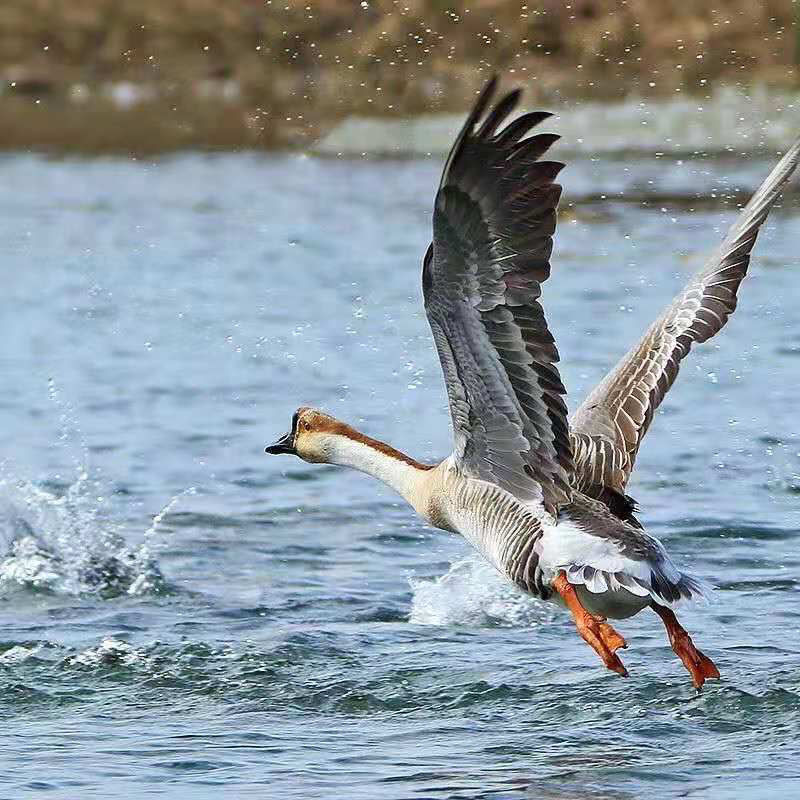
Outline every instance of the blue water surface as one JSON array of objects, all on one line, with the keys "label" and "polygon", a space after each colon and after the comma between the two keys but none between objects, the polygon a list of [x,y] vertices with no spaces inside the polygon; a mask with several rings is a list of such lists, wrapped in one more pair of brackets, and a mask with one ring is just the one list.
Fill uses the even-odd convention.
[{"label": "blue water surface", "polygon": [[[792,189],[760,237],[736,315],[720,336],[691,355],[649,432],[630,489],[641,505],[641,519],[681,563],[719,587],[713,605],[680,612],[696,641],[719,665],[724,678],[697,695],[650,612],[625,622],[627,681],[605,670],[563,612],[517,594],[458,539],[429,529],[391,492],[362,475],[264,455],[263,446],[285,430],[297,405],[317,405],[426,462],[443,458],[450,447],[449,421],[440,373],[420,302],[419,264],[427,243],[439,160],[357,161],[245,155],[182,155],[153,161],[0,158],[0,233],[3,285],[0,322],[0,797],[387,798],[754,798],[795,795],[800,787],[800,656],[797,528],[800,521],[800,444],[797,421],[800,368],[800,217]],[[698,267],[735,216],[736,203],[767,174],[770,158],[636,158],[572,163],[562,175],[565,193],[545,307],[561,352],[571,410]]]}]

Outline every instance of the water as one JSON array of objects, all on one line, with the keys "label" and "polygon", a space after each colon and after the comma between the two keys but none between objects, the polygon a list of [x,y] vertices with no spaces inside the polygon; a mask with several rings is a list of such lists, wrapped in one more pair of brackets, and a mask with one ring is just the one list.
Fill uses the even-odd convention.
[{"label": "water", "polygon": [[[799,784],[800,664],[797,537],[800,452],[796,423],[800,333],[797,204],[789,200],[769,220],[733,321],[716,340],[692,354],[647,438],[631,488],[648,529],[663,539],[677,560],[719,586],[714,605],[682,611],[682,619],[725,676],[696,696],[653,614],[626,621],[628,681],[605,671],[563,613],[516,594],[454,538],[429,530],[387,490],[363,476],[262,454],[301,403],[321,406],[426,461],[448,453],[448,419],[440,374],[420,304],[419,266],[428,238],[438,160],[373,162],[278,156],[186,156],[151,163],[116,160],[57,161],[21,156],[1,160],[0,235],[4,253],[0,327],[0,714],[0,797],[188,796],[401,798],[748,797],[796,793]],[[546,308],[560,347],[572,408],[682,284],[733,217],[734,202],[759,182],[772,160],[646,158],[571,163]]]}]

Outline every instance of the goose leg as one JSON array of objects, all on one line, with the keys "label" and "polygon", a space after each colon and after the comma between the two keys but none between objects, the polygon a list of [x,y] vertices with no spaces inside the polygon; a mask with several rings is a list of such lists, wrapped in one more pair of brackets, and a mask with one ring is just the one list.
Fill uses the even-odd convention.
[{"label": "goose leg", "polygon": [[713,661],[696,648],[686,630],[680,625],[671,609],[652,602],[652,608],[660,617],[666,629],[672,649],[681,660],[691,676],[694,687],[699,690],[707,678],[720,678],[720,674]]},{"label": "goose leg", "polygon": [[583,607],[573,586],[568,582],[565,571],[561,571],[552,584],[552,588],[556,590],[572,614],[577,629],[582,638],[591,646],[600,657],[607,668],[624,677],[628,677],[628,672],[615,652],[618,649],[627,647],[625,640],[609,625],[605,622],[605,618],[592,615]]}]

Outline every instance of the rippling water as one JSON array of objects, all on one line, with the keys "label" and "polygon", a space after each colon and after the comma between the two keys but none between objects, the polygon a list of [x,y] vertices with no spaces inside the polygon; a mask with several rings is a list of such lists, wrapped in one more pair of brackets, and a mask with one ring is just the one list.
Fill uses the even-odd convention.
[{"label": "rippling water", "polygon": [[[800,663],[797,538],[800,467],[796,398],[800,363],[799,216],[792,200],[771,216],[730,326],[690,358],[648,436],[631,489],[649,529],[664,540],[677,560],[719,586],[714,605],[683,611],[684,622],[725,676],[696,695],[653,614],[626,621],[628,681],[604,670],[563,613],[516,594],[457,539],[429,530],[387,490],[361,475],[263,455],[263,445],[284,431],[297,404],[319,405],[425,461],[448,453],[449,431],[443,388],[420,303],[419,262],[428,240],[437,161],[370,162],[243,156],[173,158],[157,162],[1,159],[0,234],[4,254],[0,323],[0,714],[0,795],[109,796],[241,797],[456,798],[753,797],[796,793],[800,776]],[[563,174],[566,191],[546,307],[561,350],[571,409],[673,295],[732,219],[735,203],[767,173],[769,161],[638,159],[577,162]]]}]

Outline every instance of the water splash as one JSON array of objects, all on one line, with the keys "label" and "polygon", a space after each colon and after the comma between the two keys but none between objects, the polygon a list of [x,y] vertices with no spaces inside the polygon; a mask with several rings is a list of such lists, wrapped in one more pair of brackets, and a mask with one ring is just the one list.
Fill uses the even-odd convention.
[{"label": "water splash", "polygon": [[85,468],[80,467],[76,479],[61,492],[48,490],[29,481],[7,477],[0,472],[0,595],[23,589],[66,595],[97,594],[104,596],[153,593],[165,590],[166,586],[154,555],[163,544],[158,539],[160,526],[165,516],[182,497],[195,492],[193,487],[172,497],[155,517],[138,545],[128,544],[119,526],[107,512],[106,501],[98,481],[90,479]]},{"label": "water splash", "polygon": [[48,397],[58,411],[59,419],[59,431],[58,442],[68,453],[77,474],[85,480],[87,476],[84,465],[88,462],[88,445],[79,425],[76,411],[72,403],[64,398],[54,378],[50,377],[48,381]]},{"label": "water splash", "polygon": [[496,572],[485,560],[475,554],[453,564],[446,574],[434,579],[422,579],[412,578],[410,582],[413,593],[412,604],[409,620],[413,624],[442,625],[459,624],[477,626],[533,626],[549,622],[552,618],[552,611],[549,606],[524,594]]},{"label": "water splash", "polygon": [[145,532],[143,541],[134,554],[133,560],[135,564],[137,576],[127,589],[127,593],[131,595],[147,594],[156,590],[164,582],[159,570],[154,572],[152,568],[156,563],[155,554],[164,544],[164,540],[157,538],[164,518],[183,497],[196,495],[196,487],[190,487],[185,490],[173,496],[153,518],[151,524]]},{"label": "water splash", "polygon": [[155,593],[167,589],[154,554],[164,545],[158,538],[163,519],[183,496],[196,494],[194,486],[174,495],[154,517],[138,545],[130,545],[107,509],[108,495],[98,478],[90,478],[88,445],[81,431],[75,408],[62,394],[54,378],[48,380],[48,395],[59,414],[59,444],[64,447],[76,475],[71,484],[45,487],[18,477],[10,462],[0,462],[0,595],[23,588],[63,595],[98,594],[102,596]]}]

